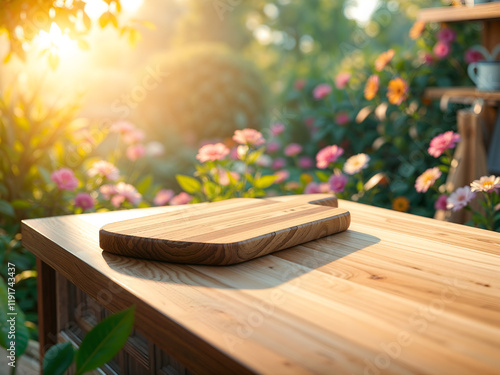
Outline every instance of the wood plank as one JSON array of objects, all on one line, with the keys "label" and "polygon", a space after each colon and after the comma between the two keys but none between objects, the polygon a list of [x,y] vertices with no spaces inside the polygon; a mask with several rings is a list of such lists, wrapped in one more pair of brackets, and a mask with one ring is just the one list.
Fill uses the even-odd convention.
[{"label": "wood plank", "polygon": [[184,265],[135,259],[101,252],[97,240],[100,227],[119,218],[132,218],[179,209],[167,207],[30,220],[23,222],[23,244],[108,309],[115,311],[136,303],[136,328],[193,373],[259,373],[264,374],[287,373],[307,374],[314,373],[382,373],[386,374],[495,373],[500,367],[497,349],[500,345],[498,318],[500,310],[500,234],[340,200],[339,206],[351,212],[352,222],[349,230],[247,262],[227,267]]},{"label": "wood plank", "polygon": [[424,96],[429,99],[441,99],[444,97],[449,102],[463,101],[465,99],[471,102],[477,99],[483,99],[487,101],[500,102],[500,91],[481,91],[474,87],[429,87],[424,91]]},{"label": "wood plank", "polygon": [[419,12],[417,17],[418,21],[429,22],[459,22],[493,20],[500,20],[500,4],[493,2],[494,3],[479,4],[472,7],[465,6],[441,7],[421,9]]},{"label": "wood plank", "polygon": [[57,305],[56,298],[57,294],[56,287],[56,275],[54,270],[42,260],[38,256],[36,261],[37,269],[37,292],[39,327],[39,338],[40,358],[43,358],[44,354],[49,348],[57,343]]},{"label": "wood plank", "polygon": [[228,265],[238,263],[346,230],[350,222],[350,214],[345,210],[336,208],[337,199],[329,194],[299,195],[290,200],[283,200],[238,198],[209,204],[199,207],[195,210],[191,207],[171,213],[165,213],[111,223],[102,227],[99,234],[100,245],[103,250],[115,254],[147,259],[193,264]]}]

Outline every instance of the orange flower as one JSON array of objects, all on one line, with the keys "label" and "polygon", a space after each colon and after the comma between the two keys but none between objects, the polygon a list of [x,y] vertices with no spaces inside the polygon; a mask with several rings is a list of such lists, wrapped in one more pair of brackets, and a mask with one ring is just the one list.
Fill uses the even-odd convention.
[{"label": "orange flower", "polygon": [[412,40],[415,40],[420,37],[425,27],[425,22],[421,21],[416,21],[418,22],[415,22],[410,30],[409,35]]},{"label": "orange flower", "polygon": [[408,87],[407,83],[403,78],[397,77],[389,82],[387,96],[391,104],[399,105],[406,99],[407,95]]},{"label": "orange flower", "polygon": [[376,75],[371,75],[368,79],[366,83],[364,91],[364,95],[367,100],[372,100],[375,96],[377,94],[379,87],[379,77]]},{"label": "orange flower", "polygon": [[393,49],[389,49],[389,50],[380,54],[375,61],[375,69],[378,71],[382,71],[387,64],[392,60],[395,54],[395,52]]},{"label": "orange flower", "polygon": [[410,204],[409,200],[405,197],[404,196],[400,196],[395,198],[392,203],[392,208],[397,211],[404,212],[405,212],[409,209],[410,205]]}]

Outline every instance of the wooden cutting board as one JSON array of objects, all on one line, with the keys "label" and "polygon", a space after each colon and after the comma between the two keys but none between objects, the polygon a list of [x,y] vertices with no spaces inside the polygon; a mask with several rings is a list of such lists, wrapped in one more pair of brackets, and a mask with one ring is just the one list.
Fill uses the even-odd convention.
[{"label": "wooden cutting board", "polygon": [[226,265],[235,264],[326,236],[346,230],[350,223],[350,212],[337,207],[337,199],[328,194],[310,194],[290,197],[279,197],[267,199],[238,198],[201,205],[189,205],[179,210],[107,224],[101,228],[99,233],[100,247],[105,251],[120,255],[179,263],[217,265]]}]

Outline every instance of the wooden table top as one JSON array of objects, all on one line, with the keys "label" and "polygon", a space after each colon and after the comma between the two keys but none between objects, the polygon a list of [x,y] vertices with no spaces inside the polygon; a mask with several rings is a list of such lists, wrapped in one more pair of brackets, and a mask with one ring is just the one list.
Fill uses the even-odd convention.
[{"label": "wooden table top", "polygon": [[350,210],[352,220],[350,230],[233,266],[191,266],[141,260],[103,253],[98,244],[98,228],[110,222],[149,215],[180,207],[164,207],[27,220],[23,224],[23,244],[37,256],[113,312],[136,303],[136,328],[195,373],[340,374],[500,374],[500,234],[341,200],[338,206]]}]

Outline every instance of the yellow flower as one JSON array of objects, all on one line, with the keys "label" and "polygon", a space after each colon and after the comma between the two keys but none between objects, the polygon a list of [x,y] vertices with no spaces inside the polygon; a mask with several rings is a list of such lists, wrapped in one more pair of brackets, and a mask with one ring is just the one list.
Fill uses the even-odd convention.
[{"label": "yellow flower", "polygon": [[497,177],[493,175],[489,176],[482,176],[479,180],[475,180],[470,184],[472,192],[476,192],[480,191],[485,192],[489,192],[494,190],[500,188],[500,177]]},{"label": "yellow flower", "polygon": [[367,100],[372,100],[375,96],[378,91],[379,87],[379,77],[376,75],[371,75],[368,79],[366,83],[364,91],[364,95]]},{"label": "yellow flower", "polygon": [[425,22],[420,21],[416,21],[418,22],[415,22],[410,30],[409,35],[412,40],[415,40],[420,37],[425,27]]},{"label": "yellow flower", "polygon": [[407,95],[408,87],[407,83],[403,78],[397,77],[389,82],[387,96],[391,104],[399,105],[406,99]]},{"label": "yellow flower", "polygon": [[395,52],[393,49],[389,49],[388,51],[381,53],[375,61],[375,69],[378,71],[382,71],[387,64],[391,61],[395,54]]},{"label": "yellow flower", "polygon": [[397,211],[404,212],[405,212],[409,209],[410,205],[410,204],[409,200],[405,197],[404,196],[400,196],[395,198],[392,203],[392,208]]}]

